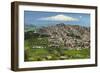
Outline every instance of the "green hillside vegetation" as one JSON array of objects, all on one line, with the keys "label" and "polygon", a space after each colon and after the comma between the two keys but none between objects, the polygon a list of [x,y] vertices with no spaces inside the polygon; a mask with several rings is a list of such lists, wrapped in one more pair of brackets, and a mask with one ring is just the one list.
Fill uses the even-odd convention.
[{"label": "green hillside vegetation", "polygon": [[48,42],[48,37],[47,36],[43,36],[37,33],[38,34],[33,34],[34,31],[28,31],[24,33],[26,34],[25,37],[25,42],[24,40],[25,44],[24,42],[25,52],[25,53],[24,57],[25,55],[24,60],[27,61],[37,61],[52,60],[60,60],[75,59],[85,59],[90,57],[90,49],[88,48],[82,48],[81,50],[73,49],[66,49],[62,48],[65,47],[61,45],[58,47],[52,47],[48,46],[52,43]]},{"label": "green hillside vegetation", "polygon": [[90,58],[90,29],[89,27],[85,27],[77,25],[67,25],[63,23],[59,23],[61,24],[52,25],[54,26],[41,27],[37,27],[34,25],[33,24],[27,25],[24,26],[24,34],[25,38],[24,39],[24,61],[40,61],[57,60],[64,60],[81,59],[86,59]]}]

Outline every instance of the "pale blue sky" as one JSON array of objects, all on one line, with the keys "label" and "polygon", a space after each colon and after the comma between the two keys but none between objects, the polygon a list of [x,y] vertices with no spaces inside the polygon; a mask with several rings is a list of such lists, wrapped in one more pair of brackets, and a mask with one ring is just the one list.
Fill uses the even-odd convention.
[{"label": "pale blue sky", "polygon": [[62,23],[74,25],[89,26],[90,26],[90,14],[78,13],[71,13],[63,12],[65,13],[59,12],[48,12],[34,11],[24,11],[24,23],[28,25],[33,24],[37,26],[43,26],[54,25],[60,23]]}]

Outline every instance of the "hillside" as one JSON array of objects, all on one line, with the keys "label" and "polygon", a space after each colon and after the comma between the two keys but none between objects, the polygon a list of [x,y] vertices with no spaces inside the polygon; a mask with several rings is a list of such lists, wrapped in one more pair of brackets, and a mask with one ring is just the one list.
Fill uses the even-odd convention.
[{"label": "hillside", "polygon": [[25,33],[24,36],[25,36],[24,41],[25,55],[24,60],[27,61],[36,61],[53,60],[57,60],[74,59],[83,59],[90,58],[90,27],[84,27],[77,25],[66,25],[62,23],[58,24],[46,27],[36,28],[31,30],[29,29],[34,27],[28,27],[28,31],[27,32],[23,32]]},{"label": "hillside", "polygon": [[63,46],[63,48],[68,49],[79,49],[86,48],[90,48],[90,28],[88,27],[84,27],[77,25],[66,25],[62,23],[58,24],[57,24],[53,26],[44,27],[40,29],[39,29],[38,33],[40,33],[50,35],[48,38],[48,40],[51,44],[48,46],[52,47],[52,46],[56,47]]}]

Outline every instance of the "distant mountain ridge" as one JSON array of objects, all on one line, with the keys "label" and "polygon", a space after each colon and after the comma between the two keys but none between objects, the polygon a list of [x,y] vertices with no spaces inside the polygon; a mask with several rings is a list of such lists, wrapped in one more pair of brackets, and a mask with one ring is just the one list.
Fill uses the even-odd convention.
[{"label": "distant mountain ridge", "polygon": [[28,25],[29,24],[25,24],[24,27],[24,32],[30,31],[34,31],[36,28],[36,26],[32,24]]}]

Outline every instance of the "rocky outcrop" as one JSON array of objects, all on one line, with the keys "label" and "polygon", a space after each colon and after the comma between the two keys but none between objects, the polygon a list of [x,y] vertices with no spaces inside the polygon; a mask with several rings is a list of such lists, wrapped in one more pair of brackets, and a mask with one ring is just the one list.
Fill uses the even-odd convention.
[{"label": "rocky outcrop", "polygon": [[77,25],[66,25],[62,23],[58,24],[52,26],[44,27],[38,30],[39,34],[40,33],[49,35],[48,40],[50,44],[48,45],[51,47],[58,47],[56,48],[60,47],[63,47],[63,49],[75,49],[79,50],[85,48],[90,48],[90,27],[85,27]]}]

